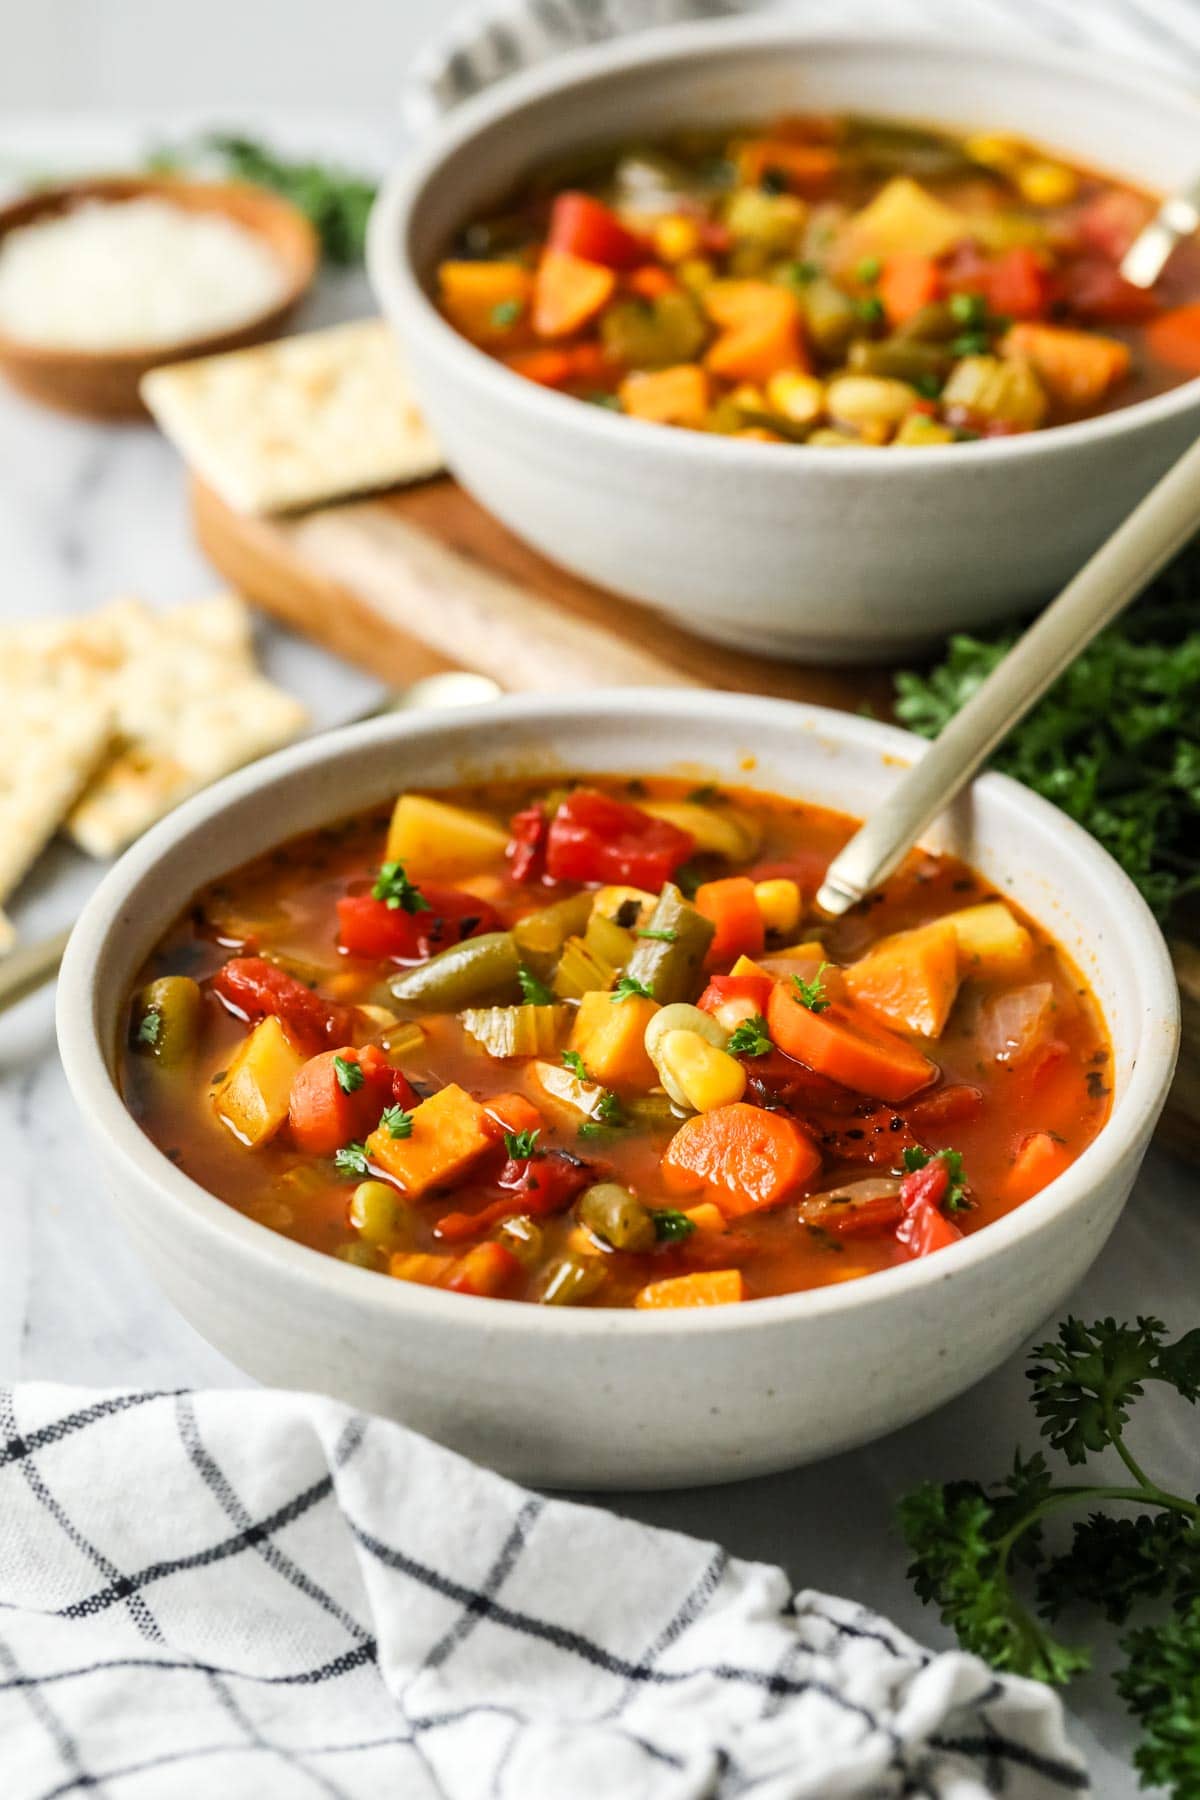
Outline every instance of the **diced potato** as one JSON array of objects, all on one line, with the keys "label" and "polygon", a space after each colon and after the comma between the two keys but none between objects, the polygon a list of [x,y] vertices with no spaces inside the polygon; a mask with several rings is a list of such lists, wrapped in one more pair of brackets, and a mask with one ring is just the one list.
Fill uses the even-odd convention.
[{"label": "diced potato", "polygon": [[753,858],[761,845],[762,833],[757,821],[734,807],[705,805],[697,801],[672,801],[644,800],[638,802],[639,810],[668,821],[692,836],[698,851],[719,855],[731,861],[744,861]]},{"label": "diced potato", "polygon": [[955,441],[955,434],[952,428],[922,412],[912,412],[903,419],[892,441],[895,446],[914,447],[944,445]]},{"label": "diced potato", "polygon": [[958,943],[955,927],[943,918],[881,939],[865,956],[844,971],[845,984],[854,1001],[886,1024],[929,1038],[940,1036],[950,1012],[959,986]]},{"label": "diced potato", "polygon": [[598,1083],[609,1088],[647,1090],[657,1084],[658,1076],[644,1045],[645,1028],[659,1009],[655,1001],[635,995],[619,1001],[603,990],[582,995],[569,1047],[580,1055],[588,1071]]},{"label": "diced potato", "polygon": [[1073,199],[1078,187],[1078,179],[1074,171],[1066,165],[1045,160],[1033,160],[1023,164],[1016,173],[1016,181],[1023,198],[1035,206],[1062,206]]},{"label": "diced potato", "polygon": [[962,214],[947,206],[909,177],[901,176],[891,180],[849,221],[848,233],[856,247],[862,246],[882,257],[904,251],[936,257],[969,234],[970,223]]},{"label": "diced potato", "polygon": [[537,1061],[532,1064],[532,1072],[539,1084],[550,1097],[584,1117],[593,1117],[606,1096],[606,1090],[602,1085],[579,1079],[564,1066],[544,1061]]},{"label": "diced potato", "polygon": [[713,1235],[722,1235],[728,1227],[724,1214],[714,1203],[706,1201],[685,1210],[685,1215],[692,1223],[697,1231]]},{"label": "diced potato", "polygon": [[793,424],[803,425],[814,424],[822,415],[825,409],[825,385],[818,377],[791,371],[783,371],[770,377],[767,384],[766,401],[768,409]]},{"label": "diced potato", "polygon": [[1022,356],[1014,355],[1002,361],[996,357],[982,355],[965,357],[956,364],[943,389],[942,402],[944,407],[960,406],[983,420],[1003,421],[1027,429],[1034,429],[1042,423],[1047,411],[1046,394],[1030,363]]},{"label": "diced potato", "polygon": [[653,1282],[639,1291],[634,1300],[634,1307],[640,1309],[670,1309],[736,1303],[744,1299],[744,1282],[740,1269],[697,1272]]},{"label": "diced potato", "polygon": [[412,1110],[412,1132],[408,1138],[394,1138],[383,1124],[366,1140],[366,1152],[372,1163],[395,1181],[407,1195],[417,1197],[460,1176],[474,1161],[494,1144],[494,1135],[488,1130],[486,1110],[459,1086],[450,1083]]},{"label": "diced potato", "polygon": [[831,380],[826,391],[826,406],[832,420],[862,428],[875,422],[888,426],[896,424],[908,414],[919,397],[916,389],[906,382],[886,377],[862,375],[847,375]]},{"label": "diced potato", "polygon": [[258,1023],[233,1055],[224,1077],[211,1096],[218,1116],[248,1147],[255,1148],[271,1139],[288,1117],[292,1081],[307,1060],[287,1036],[279,1019],[271,1014]]},{"label": "diced potato", "polygon": [[944,922],[952,926],[956,933],[960,972],[965,976],[1007,977],[1024,971],[1032,959],[1034,946],[1031,934],[1013,915],[1007,906],[998,901],[983,903],[945,916]]},{"label": "diced potato", "polygon": [[507,831],[488,816],[421,795],[405,794],[397,800],[389,827],[386,860],[401,862],[410,878],[463,876],[473,873],[503,857],[507,841]]}]

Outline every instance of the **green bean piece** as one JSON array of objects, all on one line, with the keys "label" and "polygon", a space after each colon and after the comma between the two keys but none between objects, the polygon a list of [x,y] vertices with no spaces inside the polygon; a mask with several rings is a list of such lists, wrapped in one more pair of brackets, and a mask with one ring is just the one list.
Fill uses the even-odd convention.
[{"label": "green bean piece", "polygon": [[521,999],[518,975],[521,957],[511,932],[494,932],[470,938],[449,947],[424,963],[405,970],[390,980],[389,987],[395,999],[417,1010],[455,1011],[479,1004],[506,1004]]},{"label": "green bean piece", "polygon": [[660,935],[642,937],[625,967],[626,975],[644,985],[657,1002],[664,1004],[692,999],[697,992],[703,963],[715,932],[714,924],[689,903],[675,885],[667,883],[663,888],[645,931]]},{"label": "green bean piece", "polygon": [[682,291],[666,294],[652,301],[632,299],[608,305],[601,318],[600,329],[606,350],[614,361],[635,369],[655,369],[692,361],[697,357],[708,339],[709,331],[700,308],[690,295]]},{"label": "green bean piece", "polygon": [[381,1267],[379,1252],[374,1246],[363,1241],[356,1241],[339,1245],[334,1252],[338,1258],[356,1267],[377,1270]]},{"label": "green bean piece", "polygon": [[193,979],[183,976],[167,976],[155,980],[140,992],[136,1000],[133,1039],[135,1048],[165,1067],[178,1065],[194,1050],[198,1034],[203,1004],[200,988]]},{"label": "green bean piece", "polygon": [[497,1234],[499,1241],[527,1269],[533,1268],[540,1261],[544,1238],[542,1228],[535,1219],[528,1215],[518,1215],[503,1221]]},{"label": "green bean piece", "polygon": [[605,1272],[598,1259],[585,1259],[565,1256],[553,1266],[540,1298],[542,1305],[575,1305],[586,1301],[603,1284]]},{"label": "green bean piece", "polygon": [[653,1248],[656,1242],[656,1231],[651,1213],[629,1189],[615,1182],[602,1182],[585,1190],[578,1203],[578,1215],[582,1223],[593,1233],[616,1249],[643,1253]]},{"label": "green bean piece", "polygon": [[515,924],[512,933],[523,961],[539,978],[546,979],[550,976],[566,939],[585,930],[592,910],[593,896],[591,892],[584,891],[531,913]]},{"label": "green bean piece", "polygon": [[880,341],[861,340],[851,345],[847,359],[849,368],[854,372],[915,383],[929,377],[943,379],[951,367],[951,354],[944,346],[920,341],[892,338]]},{"label": "green bean piece", "polygon": [[365,1243],[392,1248],[401,1248],[411,1241],[409,1214],[397,1190],[387,1183],[376,1179],[367,1179],[357,1185],[352,1196],[349,1211],[350,1221]]},{"label": "green bean piece", "polygon": [[851,298],[826,277],[819,275],[803,289],[803,303],[809,335],[823,359],[830,361],[839,359],[844,353],[851,339],[864,333],[864,324]]},{"label": "green bean piece", "polygon": [[948,302],[933,302],[922,307],[897,328],[896,336],[907,341],[938,343],[947,342],[959,334],[962,328]]}]

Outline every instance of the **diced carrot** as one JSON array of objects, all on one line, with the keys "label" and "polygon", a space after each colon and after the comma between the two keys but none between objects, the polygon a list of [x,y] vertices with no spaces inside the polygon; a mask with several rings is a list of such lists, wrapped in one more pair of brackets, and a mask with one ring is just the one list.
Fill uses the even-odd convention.
[{"label": "diced carrot", "polygon": [[782,285],[756,280],[721,280],[710,284],[701,298],[707,314],[722,333],[706,353],[705,364],[712,374],[728,380],[760,382],[783,370],[807,370],[809,365],[802,342],[800,314],[794,296]]},{"label": "diced carrot", "polygon": [[460,1258],[443,1284],[447,1289],[472,1295],[495,1296],[501,1293],[519,1271],[520,1262],[507,1248],[495,1242],[485,1242],[474,1247]]},{"label": "diced carrot", "polygon": [[827,145],[795,142],[779,137],[766,137],[746,140],[738,151],[738,171],[741,182],[757,187],[764,175],[775,174],[784,177],[791,191],[805,195],[819,194],[827,189],[838,168],[837,149]]},{"label": "diced carrot", "polygon": [[533,292],[533,278],[529,270],[516,262],[494,261],[449,261],[441,264],[438,271],[439,290],[442,309],[457,328],[475,343],[490,346],[520,340],[520,333],[514,329],[526,317]]},{"label": "diced carrot", "polygon": [[648,263],[632,270],[625,279],[625,286],[630,292],[643,299],[653,300],[678,290],[679,284],[676,278],[666,269],[655,263]]},{"label": "diced carrot", "polygon": [[450,1084],[419,1104],[412,1112],[412,1128],[409,1137],[393,1137],[383,1124],[366,1139],[366,1155],[408,1195],[418,1197],[433,1188],[449,1184],[495,1143],[492,1135],[485,1127],[485,1110],[457,1084]]},{"label": "diced carrot", "polygon": [[454,1266],[454,1258],[427,1253],[394,1252],[389,1259],[388,1273],[394,1278],[409,1281],[419,1285],[437,1286]]},{"label": "diced carrot", "polygon": [[771,1039],[783,1052],[818,1073],[849,1088],[895,1104],[913,1095],[936,1079],[937,1067],[905,1040],[874,1023],[866,1014],[851,1006],[836,1002],[819,1012],[807,1008],[788,984],[777,982],[768,1000],[767,1017]]},{"label": "diced carrot", "polygon": [[878,294],[883,306],[888,325],[894,328],[904,323],[922,309],[939,298],[942,284],[938,264],[934,258],[916,253],[901,251],[887,257],[883,263],[878,285]]},{"label": "diced carrot", "polygon": [[1193,302],[1166,312],[1146,326],[1145,339],[1147,348],[1152,356],[1174,369],[1192,376],[1200,375],[1200,302]]},{"label": "diced carrot", "polygon": [[907,1117],[911,1127],[918,1135],[926,1131],[935,1131],[977,1118],[985,1106],[983,1090],[968,1084],[951,1084],[939,1090],[926,1099],[919,1101],[908,1110]]},{"label": "diced carrot", "polygon": [[485,1131],[494,1131],[497,1140],[507,1134],[517,1135],[526,1131],[537,1130],[543,1126],[543,1117],[536,1105],[522,1093],[510,1092],[488,1096],[483,1103],[487,1116],[483,1123]]},{"label": "diced carrot", "polygon": [[392,1068],[377,1045],[368,1045],[361,1049],[350,1047],[327,1051],[308,1059],[293,1078],[289,1095],[289,1126],[295,1146],[307,1155],[331,1156],[337,1149],[365,1136],[378,1122],[384,1107],[394,1104],[407,1108],[416,1102],[416,1094],[400,1071]]},{"label": "diced carrot", "polygon": [[698,427],[702,424],[709,405],[709,380],[704,368],[693,364],[684,364],[656,371],[635,371],[624,378],[618,390],[623,410],[631,416],[662,424]]},{"label": "diced carrot", "polygon": [[534,280],[533,301],[533,325],[539,336],[550,338],[569,336],[578,330],[606,304],[615,289],[616,276],[612,268],[580,258],[564,251],[547,248],[542,254]]},{"label": "diced carrot", "polygon": [[654,1000],[635,995],[617,1001],[609,991],[597,990],[582,995],[570,1041],[570,1048],[580,1054],[586,1068],[594,1081],[611,1088],[647,1091],[658,1083],[658,1073],[645,1050],[644,1040],[646,1028],[658,1008]]},{"label": "diced carrot", "polygon": [[1111,388],[1129,372],[1132,352],[1124,342],[1094,333],[1031,322],[1013,324],[1001,343],[1002,355],[1024,357],[1053,398],[1069,408],[1082,409],[1097,404]]},{"label": "diced carrot", "polygon": [[1025,1135],[1019,1143],[1013,1163],[1001,1183],[1005,1199],[1024,1201],[1041,1190],[1071,1163],[1073,1157],[1068,1147],[1047,1131],[1035,1131]]},{"label": "diced carrot", "polygon": [[557,388],[574,383],[592,382],[599,386],[609,385],[616,371],[607,356],[603,345],[597,342],[586,341],[573,345],[540,347],[511,352],[500,358],[510,370],[541,385]]},{"label": "diced carrot", "polygon": [[855,1001],[883,1023],[927,1037],[940,1036],[959,988],[958,941],[954,925],[944,918],[882,939],[862,958],[845,970],[845,986]]},{"label": "diced carrot", "polygon": [[660,1169],[667,1186],[677,1192],[705,1190],[728,1218],[774,1206],[808,1179],[820,1165],[820,1153],[790,1118],[740,1101],[688,1119],[675,1134],[663,1157]]},{"label": "diced carrot", "polygon": [[715,931],[706,959],[710,966],[719,966],[742,954],[752,958],[762,953],[765,940],[764,924],[755,893],[755,884],[746,876],[737,876],[701,884],[696,890],[694,904],[697,910],[714,923]]},{"label": "diced carrot", "polygon": [[702,1307],[741,1302],[744,1298],[744,1284],[741,1270],[735,1269],[695,1272],[654,1282],[641,1289],[634,1298],[634,1307],[640,1309],[671,1309],[689,1307]]}]

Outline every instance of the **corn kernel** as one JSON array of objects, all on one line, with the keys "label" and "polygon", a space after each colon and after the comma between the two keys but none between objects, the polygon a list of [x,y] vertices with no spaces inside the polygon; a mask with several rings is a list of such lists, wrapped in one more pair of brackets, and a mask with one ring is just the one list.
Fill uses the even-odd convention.
[{"label": "corn kernel", "polygon": [[782,371],[772,376],[767,385],[767,398],[770,409],[793,423],[804,425],[816,423],[824,411],[825,385],[815,377],[792,371]]},{"label": "corn kernel", "polygon": [[800,919],[801,897],[799,887],[791,879],[779,878],[756,883],[754,891],[755,899],[766,930],[789,934],[797,928]]},{"label": "corn kernel", "polygon": [[1020,139],[1003,133],[979,133],[966,137],[963,147],[969,159],[986,167],[1006,171],[1017,167],[1024,153],[1024,145]]},{"label": "corn kernel", "polygon": [[675,273],[682,285],[693,293],[699,293],[709,286],[716,278],[716,271],[710,259],[702,257],[688,257],[676,265]]},{"label": "corn kernel", "polygon": [[740,1062],[709,1042],[696,1031],[680,1030],[666,1033],[659,1048],[659,1060],[691,1107],[698,1112],[706,1112],[740,1101],[745,1089],[746,1073]]},{"label": "corn kernel", "polygon": [[1057,206],[1069,202],[1077,192],[1078,182],[1075,173],[1066,166],[1046,161],[1032,161],[1021,166],[1016,173],[1016,183],[1023,198],[1031,204],[1041,206]]},{"label": "corn kernel", "polygon": [[738,384],[731,392],[728,397],[731,403],[743,410],[757,412],[767,411],[767,400],[763,389],[751,382],[746,381]]},{"label": "corn kernel", "polygon": [[921,412],[913,412],[902,421],[893,441],[894,445],[915,447],[953,443],[955,434],[951,428]]},{"label": "corn kernel", "polygon": [[655,250],[661,259],[672,264],[681,262],[695,255],[700,245],[700,231],[696,220],[681,214],[672,214],[660,218],[655,224],[653,238]]},{"label": "corn kernel", "polygon": [[763,426],[746,426],[738,429],[731,434],[736,438],[762,442],[776,443],[785,441],[780,434]]}]

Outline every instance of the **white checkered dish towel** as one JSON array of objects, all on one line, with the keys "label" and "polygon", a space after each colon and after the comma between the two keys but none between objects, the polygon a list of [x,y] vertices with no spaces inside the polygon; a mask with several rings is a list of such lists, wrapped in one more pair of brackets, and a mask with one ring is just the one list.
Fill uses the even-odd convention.
[{"label": "white checkered dish towel", "polygon": [[0,1793],[4,1800],[197,1800],[308,1800],[727,1800],[752,1793],[759,1800],[978,1800],[997,1794],[1052,1800],[1088,1792],[1082,1763],[1066,1741],[1058,1698],[1035,1682],[998,1678],[971,1655],[926,1652],[867,1609],[807,1589],[793,1596],[780,1569],[736,1561],[716,1546],[524,1491],[401,1428],[313,1396],[273,1392],[111,1393],[32,1385],[0,1394]]}]

